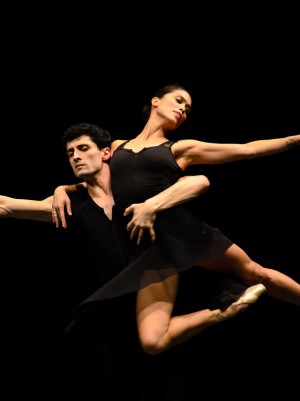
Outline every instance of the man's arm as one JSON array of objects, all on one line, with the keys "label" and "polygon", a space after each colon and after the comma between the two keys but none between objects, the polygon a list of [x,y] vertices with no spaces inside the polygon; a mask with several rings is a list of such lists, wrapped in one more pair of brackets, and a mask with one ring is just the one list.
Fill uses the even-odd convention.
[{"label": "man's arm", "polygon": [[133,204],[126,208],[124,214],[126,216],[133,212],[133,216],[126,229],[131,232],[130,237],[132,240],[138,234],[137,244],[140,244],[146,228],[148,230],[152,241],[155,241],[154,223],[156,219],[156,214],[159,212],[172,207],[192,200],[204,193],[209,189],[210,183],[206,176],[202,175],[198,175],[196,176],[189,176],[183,177],[170,187],[156,195],[146,200],[145,202],[137,204]]},{"label": "man's arm", "polygon": [[[133,216],[127,227],[128,231],[131,231],[131,239],[138,235],[137,244],[141,242],[145,229],[149,231],[151,239],[155,242],[155,232],[153,226],[156,219],[156,213],[171,207],[177,205],[190,201],[208,190],[210,183],[206,176],[201,175],[189,176],[183,177],[170,187],[142,203],[130,205],[125,211],[124,215],[128,215],[133,212]],[[71,202],[68,193],[76,192],[85,188],[85,183],[81,183],[70,185],[62,185],[56,188],[54,194],[52,213],[54,212],[52,218],[58,228],[60,222],[65,229],[67,226],[65,215],[65,208],[68,215],[72,215],[71,206]]]},{"label": "man's arm", "polygon": [[53,196],[40,200],[19,199],[0,195],[0,218],[11,218],[33,220],[48,222],[52,222],[52,208]]}]

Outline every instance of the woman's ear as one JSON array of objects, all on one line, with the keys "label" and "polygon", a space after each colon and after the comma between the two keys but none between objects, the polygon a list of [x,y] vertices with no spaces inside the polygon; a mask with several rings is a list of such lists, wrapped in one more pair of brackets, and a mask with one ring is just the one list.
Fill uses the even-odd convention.
[{"label": "woman's ear", "polygon": [[157,106],[159,102],[159,98],[157,97],[153,97],[151,100],[151,105],[153,106]]}]

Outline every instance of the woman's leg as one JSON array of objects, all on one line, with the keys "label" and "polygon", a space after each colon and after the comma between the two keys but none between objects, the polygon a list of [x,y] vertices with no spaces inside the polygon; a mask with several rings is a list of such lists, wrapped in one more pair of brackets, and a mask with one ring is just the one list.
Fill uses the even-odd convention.
[{"label": "woman's leg", "polygon": [[250,258],[242,249],[235,244],[232,244],[225,252],[214,258],[201,262],[200,265],[205,268],[218,271],[222,271],[232,275],[243,282],[247,285],[253,285],[258,283],[262,283],[266,287],[267,293],[276,299],[300,306],[300,284],[281,272],[271,269],[265,268],[252,260]]},{"label": "woman's leg", "polygon": [[138,291],[136,308],[137,310],[137,324],[140,342],[142,347],[146,353],[153,355],[159,354],[176,345],[184,342],[216,323],[233,317],[248,308],[249,305],[257,300],[264,290],[257,293],[250,299],[248,296],[252,288],[247,289],[246,299],[243,295],[235,302],[229,306],[224,311],[218,310],[211,310],[207,309],[179,316],[172,316],[174,304],[177,294],[179,276],[176,274],[160,282],[151,284],[144,288]]}]

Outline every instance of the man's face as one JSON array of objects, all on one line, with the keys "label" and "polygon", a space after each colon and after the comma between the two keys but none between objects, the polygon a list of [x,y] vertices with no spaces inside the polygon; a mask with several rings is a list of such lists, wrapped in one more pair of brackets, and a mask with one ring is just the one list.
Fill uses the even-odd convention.
[{"label": "man's face", "polygon": [[84,179],[89,177],[93,177],[101,173],[103,166],[103,160],[109,160],[110,156],[110,149],[106,148],[99,150],[96,144],[92,141],[90,137],[86,135],[82,135],[82,136],[72,141],[68,142],[66,149],[70,164],[76,177]]}]

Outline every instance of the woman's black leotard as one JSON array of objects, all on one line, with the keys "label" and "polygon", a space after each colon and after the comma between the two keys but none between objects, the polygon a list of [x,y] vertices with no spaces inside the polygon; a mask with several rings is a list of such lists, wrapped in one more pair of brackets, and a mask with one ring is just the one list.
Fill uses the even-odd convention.
[{"label": "woman's black leotard", "polygon": [[[208,259],[217,255],[226,250],[233,243],[218,229],[210,226],[203,222],[187,205],[177,206],[159,213],[155,222],[156,240],[155,244],[143,239],[143,244],[137,247],[136,252],[131,263],[114,278],[84,301],[85,302],[113,297],[137,290],[151,283],[160,281],[173,274],[201,264],[201,260]],[[112,187],[117,209],[123,213],[125,208],[133,203],[140,203],[153,196],[175,183],[179,177],[183,175],[181,170],[176,161],[171,150],[173,142],[167,141],[157,146],[145,148],[137,153],[125,148],[127,141],[118,147],[113,154],[110,165],[112,180]]]},{"label": "woman's black leotard", "polygon": [[123,212],[125,208],[134,203],[140,203],[164,190],[174,184],[183,174],[172,153],[171,148],[173,142],[168,141],[158,146],[145,148],[136,153],[129,149],[123,148],[128,141],[121,144],[115,151],[111,160],[110,165],[112,188],[117,208]]}]

